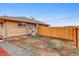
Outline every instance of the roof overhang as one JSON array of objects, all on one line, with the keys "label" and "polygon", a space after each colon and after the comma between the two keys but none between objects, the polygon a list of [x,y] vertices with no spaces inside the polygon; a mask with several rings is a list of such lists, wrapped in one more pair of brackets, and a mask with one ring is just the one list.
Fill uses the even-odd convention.
[{"label": "roof overhang", "polygon": [[0,22],[4,21],[8,21],[17,22],[22,22],[27,23],[36,24],[48,26],[50,25],[46,24],[41,23],[43,24],[35,22],[30,22],[22,20],[11,18],[1,17],[3,18],[0,18],[1,19]]}]

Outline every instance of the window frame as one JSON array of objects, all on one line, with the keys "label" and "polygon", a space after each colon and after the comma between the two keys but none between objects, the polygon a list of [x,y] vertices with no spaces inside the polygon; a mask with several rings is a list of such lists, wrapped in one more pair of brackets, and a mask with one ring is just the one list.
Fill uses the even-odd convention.
[{"label": "window frame", "polygon": [[22,22],[19,22],[18,25],[19,28],[26,28],[26,23]]}]

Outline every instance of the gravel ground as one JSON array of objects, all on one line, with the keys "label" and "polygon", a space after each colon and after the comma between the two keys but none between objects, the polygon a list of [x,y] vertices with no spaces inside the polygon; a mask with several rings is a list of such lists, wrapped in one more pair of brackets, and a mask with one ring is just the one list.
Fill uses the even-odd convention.
[{"label": "gravel ground", "polygon": [[[10,45],[12,45],[13,46],[15,44],[16,47],[17,45],[23,47],[23,48],[20,49],[22,49],[25,48],[27,51],[29,50],[30,52],[27,52],[25,53],[25,49],[24,52],[21,53],[21,52],[17,52],[17,49],[19,50],[18,48],[15,47],[15,48],[12,47],[12,48],[10,48],[10,49],[14,49],[15,50],[15,52],[11,52],[14,53],[14,55],[19,55],[20,56],[20,55],[26,55],[26,53],[28,54],[29,53],[33,52],[35,54],[39,56],[72,56],[73,55],[73,56],[79,56],[79,49],[75,48],[75,46],[74,43],[72,41],[64,41],[64,40],[59,40],[54,38],[50,38],[50,37],[43,37],[43,36],[39,37],[39,38],[32,38],[32,37],[30,37],[27,39],[23,37],[17,38],[9,41],[10,43],[7,42],[4,44],[8,50],[9,49],[9,47],[7,47],[8,45],[6,46],[7,43]],[[27,49],[29,49],[27,50]],[[13,44],[13,45],[12,44]],[[22,51],[22,50],[21,50]],[[16,52],[16,53],[15,53]],[[23,53],[23,54],[22,54]]]},{"label": "gravel ground", "polygon": [[33,56],[35,55],[31,52],[25,49],[15,45],[8,42],[3,42],[5,43],[1,43],[0,46],[1,47],[10,54],[14,56]]}]

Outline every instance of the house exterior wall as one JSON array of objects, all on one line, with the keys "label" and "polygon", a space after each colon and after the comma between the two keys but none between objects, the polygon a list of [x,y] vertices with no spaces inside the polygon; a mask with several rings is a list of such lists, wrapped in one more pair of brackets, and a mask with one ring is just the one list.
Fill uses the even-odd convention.
[{"label": "house exterior wall", "polygon": [[[0,24],[0,35],[2,35],[4,38],[15,37],[15,36],[25,35],[31,33],[33,29],[29,27],[33,26],[33,25],[37,25],[35,26],[34,32],[38,34],[39,26],[44,26],[44,25],[34,24],[34,23],[26,23],[26,27],[23,27],[22,28],[18,26],[19,21],[10,21],[10,20],[3,21],[3,27],[1,26],[1,24]],[[0,23],[2,23],[0,22]],[[37,26],[38,25],[38,26]]]},{"label": "house exterior wall", "polygon": [[8,21],[7,23],[6,21],[6,26],[7,30],[6,28],[7,32],[7,37],[17,36],[26,34],[27,30],[26,28],[21,28],[18,26],[18,22],[14,22]]},{"label": "house exterior wall", "polygon": [[[7,21],[5,22],[7,23],[3,22],[3,28],[2,26],[2,22],[0,22],[0,35],[4,37],[5,38],[12,37],[16,36],[23,35],[27,34],[27,30],[28,31],[26,27],[22,27],[22,28],[18,26],[18,23],[20,22]],[[28,24],[27,23],[27,25],[28,25]]]}]

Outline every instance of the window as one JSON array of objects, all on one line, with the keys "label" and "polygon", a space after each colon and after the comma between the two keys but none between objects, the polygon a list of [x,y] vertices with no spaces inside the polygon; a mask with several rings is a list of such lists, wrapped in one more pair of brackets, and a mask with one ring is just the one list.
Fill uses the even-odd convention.
[{"label": "window", "polygon": [[3,27],[3,23],[0,23],[0,27]]},{"label": "window", "polygon": [[19,24],[18,22],[18,26],[21,28],[26,28],[26,23],[24,23],[20,22]]}]

